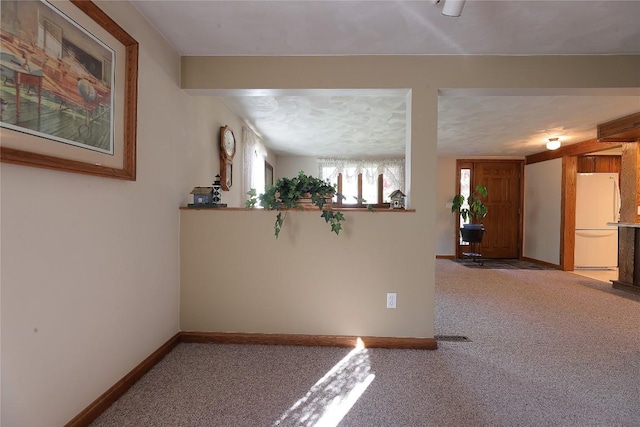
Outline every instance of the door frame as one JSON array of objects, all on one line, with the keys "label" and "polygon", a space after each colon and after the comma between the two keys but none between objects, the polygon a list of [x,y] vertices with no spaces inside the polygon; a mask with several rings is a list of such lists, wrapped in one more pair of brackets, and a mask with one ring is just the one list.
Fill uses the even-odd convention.
[{"label": "door frame", "polygon": [[[474,163],[514,163],[518,164],[519,174],[519,204],[518,208],[519,212],[518,227],[517,258],[522,260],[523,252],[523,238],[524,216],[524,172],[525,160],[519,159],[494,159],[472,158],[465,158],[461,159],[456,159],[456,190],[455,194],[460,194],[460,171],[463,167],[471,169],[471,188],[473,189],[476,184],[473,181],[474,174],[473,169]],[[460,217],[456,214],[454,236],[455,257],[460,260],[462,251],[459,242]]]}]

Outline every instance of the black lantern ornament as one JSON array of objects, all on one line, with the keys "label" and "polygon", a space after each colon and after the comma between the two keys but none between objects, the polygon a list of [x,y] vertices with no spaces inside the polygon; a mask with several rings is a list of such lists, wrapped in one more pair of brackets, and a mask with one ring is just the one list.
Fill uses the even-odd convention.
[{"label": "black lantern ornament", "polygon": [[213,191],[212,202],[215,204],[221,204],[221,185],[220,174],[216,175],[215,179],[213,183]]}]

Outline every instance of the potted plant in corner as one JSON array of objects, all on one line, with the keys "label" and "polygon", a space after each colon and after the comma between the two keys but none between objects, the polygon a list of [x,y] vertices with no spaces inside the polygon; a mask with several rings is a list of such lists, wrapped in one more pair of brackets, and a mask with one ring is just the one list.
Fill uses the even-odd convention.
[{"label": "potted plant in corner", "polygon": [[486,198],[488,194],[486,186],[482,185],[477,185],[472,193],[466,198],[461,194],[454,196],[451,209],[453,213],[458,212],[465,222],[469,219],[470,223],[464,223],[460,230],[461,236],[463,241],[471,243],[480,243],[482,239],[485,230],[482,224],[476,222],[486,217],[488,210],[486,206],[483,202],[483,198]]},{"label": "potted plant in corner", "polygon": [[[326,181],[307,175],[301,170],[296,177],[290,178],[286,177],[280,178],[262,194],[256,196],[264,210],[278,210],[274,227],[274,234],[277,239],[285,221],[288,210],[293,209],[318,209],[322,211],[321,216],[330,226],[332,232],[338,234],[342,228],[342,223],[345,219],[343,213],[330,207],[334,196],[343,197],[337,190],[335,186]],[[255,189],[253,189],[248,193],[249,199],[246,203],[246,207],[254,207],[256,203]]]}]

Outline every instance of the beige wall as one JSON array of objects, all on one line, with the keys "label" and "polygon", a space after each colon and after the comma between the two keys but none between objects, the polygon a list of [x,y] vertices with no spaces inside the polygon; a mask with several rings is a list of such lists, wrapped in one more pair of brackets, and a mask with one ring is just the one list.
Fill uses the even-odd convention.
[{"label": "beige wall", "polygon": [[438,157],[437,166],[437,200],[435,205],[437,210],[436,233],[436,254],[446,256],[455,256],[456,252],[455,245],[455,216],[447,206],[447,203],[451,202],[456,190],[456,158],[450,157]]},{"label": "beige wall", "polygon": [[215,100],[191,97],[179,89],[180,57],[157,35],[128,2],[105,2],[98,4],[140,43],[137,157],[137,181],[130,182],[6,164],[1,164],[1,320],[2,426],[59,426],[66,423],[179,330],[179,206],[187,201],[192,186],[209,184],[218,167],[214,141],[221,123],[236,123]]},{"label": "beige wall", "polygon": [[561,207],[562,181],[562,158],[531,164],[525,166],[525,190],[523,256],[534,259],[558,265],[560,264]]},{"label": "beige wall", "polygon": [[274,173],[276,178],[296,176],[302,169],[307,175],[318,176],[318,165],[316,157],[300,156],[278,156],[278,166]]},{"label": "beige wall", "polygon": [[[277,241],[272,233],[276,213],[271,211],[229,211],[181,210],[181,218],[181,325],[183,330],[237,332],[393,336],[430,336],[433,332],[427,327],[432,321],[429,310],[424,310],[424,301],[432,300],[432,290],[418,281],[427,274],[421,250],[399,257],[394,256],[395,248],[404,246],[395,236],[411,234],[419,225],[416,213],[392,213],[348,212],[341,235],[334,235],[317,211],[290,211]],[[386,292],[398,292],[397,310],[386,309]]]},{"label": "beige wall", "polygon": [[243,206],[242,184],[243,170],[242,120],[218,97],[213,96],[192,96],[181,94],[186,97],[185,126],[175,126],[177,131],[185,135],[176,141],[181,170],[180,182],[184,185],[181,189],[183,194],[182,206],[193,201],[189,193],[196,186],[211,186],[216,175],[220,173],[220,127],[228,125],[234,133],[237,143],[236,153],[233,160],[233,183],[230,190],[222,192],[222,202],[235,207]]},{"label": "beige wall", "polygon": [[[182,86],[194,92],[225,89],[368,88],[409,88],[412,104],[409,131],[407,191],[414,214],[376,214],[357,216],[353,233],[338,237],[322,231],[317,236],[304,219],[297,230],[295,243],[289,239],[271,240],[271,223],[255,220],[262,213],[210,213],[182,212],[183,262],[186,254],[198,253],[198,247],[211,256],[213,248],[207,247],[197,235],[196,227],[206,227],[202,231],[216,236],[218,247],[235,248],[237,256],[224,256],[224,263],[214,258],[211,267],[222,280],[190,275],[182,265],[182,325],[191,329],[207,330],[264,331],[287,333],[364,333],[379,335],[433,337],[436,232],[437,216],[444,215],[443,196],[450,184],[438,180],[436,156],[438,88],[546,88],[640,87],[640,57],[625,56],[515,57],[398,56],[388,57],[182,57]],[[322,259],[335,276],[331,279],[306,285],[302,294],[299,280],[282,279],[289,267],[297,273],[307,261],[307,246],[316,254],[316,237],[321,237]],[[247,265],[265,254],[268,261],[275,253],[284,255],[283,271],[258,277],[245,271]],[[389,270],[394,270],[394,283],[402,287],[398,295],[398,309],[390,311],[380,306],[389,287]],[[263,296],[261,304],[272,308],[271,313],[261,312],[259,326],[246,307],[255,309],[253,294]],[[218,316],[201,298],[204,294],[223,300],[227,315]],[[357,329],[350,324],[352,305],[359,300],[358,310],[368,321]],[[367,270],[367,287],[354,280],[353,271]],[[393,257],[385,262],[377,262],[384,247],[393,252]],[[238,241],[255,248],[253,252],[238,248]],[[390,316],[397,318],[392,323],[376,320]],[[281,308],[290,318],[286,321],[277,313]],[[412,301],[406,307],[401,301]],[[345,253],[344,248],[357,249]],[[229,281],[238,287],[228,287]]]},{"label": "beige wall", "polygon": [[[182,212],[183,284],[179,290],[179,205],[186,203],[191,186],[209,184],[218,157],[210,146],[220,124],[230,124],[239,137],[241,123],[214,100],[189,97],[179,89],[179,58],[127,2],[99,1],[99,5],[140,42],[138,125],[138,181],[126,182],[4,164],[1,168],[2,425],[48,426],[62,425],[180,329],[179,319],[185,329],[418,336],[433,337],[435,226],[438,197],[436,187],[437,89],[449,87],[640,87],[639,57],[455,57],[183,58],[183,86],[187,88],[410,88],[413,94],[408,188],[415,214],[349,213],[344,236],[331,235],[316,214],[298,212],[291,216],[279,241],[272,237],[273,212]],[[324,259],[328,278],[309,280],[302,267],[310,257]],[[225,195],[230,205],[240,205],[240,168],[235,167],[232,191]],[[398,291],[398,310],[384,310],[384,292]],[[190,269],[208,267],[205,279],[188,276]],[[193,267],[184,255],[194,254],[201,263]],[[263,274],[249,266],[265,266]],[[391,247],[393,259],[386,257]]]},{"label": "beige wall", "polygon": [[[215,90],[228,89],[283,88],[287,89],[306,88],[407,88],[412,90],[414,96],[422,91],[431,92],[435,97],[437,88],[555,88],[638,87],[640,78],[637,72],[640,56],[605,56],[439,56],[273,57],[182,57],[182,87],[193,91],[209,89]],[[425,111],[419,108],[413,118],[421,119]],[[412,125],[420,127],[420,121]]]}]

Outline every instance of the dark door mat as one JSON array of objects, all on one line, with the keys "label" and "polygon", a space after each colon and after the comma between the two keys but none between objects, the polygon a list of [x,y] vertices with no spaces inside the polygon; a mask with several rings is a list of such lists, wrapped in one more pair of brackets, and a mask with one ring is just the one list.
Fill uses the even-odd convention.
[{"label": "dark door mat", "polygon": [[460,335],[435,335],[435,337],[434,337],[436,341],[451,342],[471,342],[471,341],[468,337]]},{"label": "dark door mat", "polygon": [[490,269],[512,269],[535,270],[553,270],[554,268],[547,266],[527,261],[515,259],[490,259],[482,258],[482,264],[466,259],[462,260],[458,259],[452,260],[469,268]]}]

